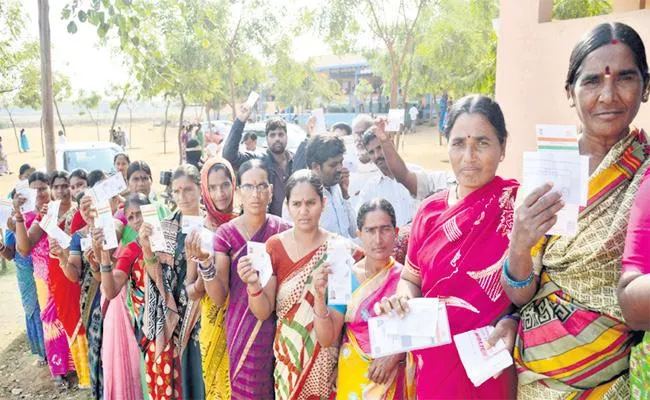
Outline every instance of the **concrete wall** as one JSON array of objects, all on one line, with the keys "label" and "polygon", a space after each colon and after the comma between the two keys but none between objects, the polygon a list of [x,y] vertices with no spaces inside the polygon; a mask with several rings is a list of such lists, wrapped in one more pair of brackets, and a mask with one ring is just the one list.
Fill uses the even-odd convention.
[{"label": "concrete wall", "polygon": [[[564,82],[567,74],[569,57],[573,47],[583,34],[601,22],[616,21],[626,23],[638,31],[645,43],[647,53],[650,49],[650,3],[643,0],[613,0],[613,13],[603,16],[563,21],[551,21],[552,0],[500,0],[497,64],[496,98],[503,110],[510,135],[507,154],[499,172],[504,177],[521,178],[522,152],[536,149],[534,128],[536,124],[581,124],[574,110],[568,106],[564,89]],[[650,102],[641,105],[634,125],[650,131]]]}]

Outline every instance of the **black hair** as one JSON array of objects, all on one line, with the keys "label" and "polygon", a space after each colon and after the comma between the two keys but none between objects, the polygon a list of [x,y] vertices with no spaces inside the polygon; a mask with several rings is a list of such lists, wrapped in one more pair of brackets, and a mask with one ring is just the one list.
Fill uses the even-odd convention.
[{"label": "black hair", "polygon": [[123,152],[116,153],[113,159],[113,163],[114,165],[119,157],[124,157],[126,160],[128,165],[129,164],[131,163],[129,156],[127,154]]},{"label": "black hair", "polygon": [[171,180],[172,182],[180,178],[185,177],[189,179],[198,186],[200,187],[201,181],[200,173],[197,167],[191,164],[185,163],[177,167],[172,176]]},{"label": "black hair", "polygon": [[45,173],[39,171],[35,171],[29,176],[28,180],[28,184],[38,181],[45,183],[49,186],[50,186],[50,181],[49,176]]},{"label": "black hair", "polygon": [[93,187],[99,182],[103,180],[107,177],[105,172],[101,170],[92,170],[88,175],[88,186],[92,188]]},{"label": "black hair", "polygon": [[251,140],[255,141],[257,140],[257,136],[256,134],[252,132],[247,132],[249,133],[245,133],[242,139],[242,143],[243,143],[247,140],[251,139]]},{"label": "black hair", "polygon": [[343,155],[346,151],[344,142],[340,137],[325,135],[316,135],[309,140],[306,151],[306,160],[307,166],[311,169],[312,164],[316,163],[322,166],[328,159]]},{"label": "black hair", "polygon": [[648,85],[650,77],[644,44],[641,38],[633,28],[625,24],[618,22],[609,22],[600,24],[584,35],[581,39],[574,47],[569,60],[569,67],[565,84],[565,89],[568,90],[576,82],[581,67],[584,60],[589,54],[601,47],[612,43],[617,40],[628,46],[634,55],[636,64],[639,69],[642,76],[644,87]]},{"label": "black hair", "polygon": [[30,169],[34,168],[29,164],[27,163],[23,164],[22,164],[19,169],[19,175],[22,175]]},{"label": "black hair", "polygon": [[57,171],[54,171],[50,176],[49,187],[53,186],[55,180],[58,179],[63,179],[67,182],[69,182],[70,175],[69,175],[67,171],[61,170]]},{"label": "black hair", "polygon": [[384,212],[390,217],[392,226],[396,228],[396,216],[394,208],[390,202],[385,199],[381,198],[374,198],[362,204],[357,214],[357,226],[358,230],[362,230],[365,223],[365,219],[368,213],[379,210]]},{"label": "black hair", "polygon": [[286,134],[287,132],[287,128],[286,121],[282,118],[278,117],[274,117],[267,120],[265,128],[265,135],[267,135],[271,131],[279,128],[283,129]]},{"label": "black hair", "polygon": [[70,175],[70,179],[72,179],[74,177],[85,181],[88,182],[88,174],[86,170],[82,168],[81,168],[74,170]]},{"label": "black hair", "polygon": [[344,130],[346,135],[347,136],[352,134],[352,129],[350,125],[344,122],[336,122],[331,128],[332,133],[334,130],[339,129]]},{"label": "black hair", "polygon": [[495,130],[500,144],[504,144],[508,134],[506,128],[504,116],[499,104],[490,98],[482,95],[468,95],[456,101],[451,108],[447,125],[444,128],[444,135],[448,138],[458,117],[464,114],[479,114],[486,118]]},{"label": "black hair", "polygon": [[253,169],[261,169],[265,171],[267,175],[267,179],[269,179],[270,175],[268,167],[265,163],[258,159],[252,159],[245,162],[239,167],[237,175],[237,181],[240,185],[242,181],[242,176],[247,172]]},{"label": "black hair", "polygon": [[377,137],[372,129],[368,129],[363,135],[362,137],[362,141],[364,148],[367,148],[368,144],[374,139]]},{"label": "black hair", "polygon": [[214,164],[213,164],[208,171],[207,177],[208,175],[208,177],[213,173],[215,173],[219,171],[224,171],[224,173],[228,179],[232,182],[233,182],[233,177],[231,173],[231,171],[225,164],[218,162]]},{"label": "black hair", "polygon": [[149,178],[152,179],[152,175],[151,170],[148,164],[144,161],[135,161],[130,164],[128,169],[127,172],[127,181],[129,180],[133,173],[142,171],[143,172],[148,175]]},{"label": "black hair", "polygon": [[125,200],[123,208],[125,210],[130,207],[134,205],[141,206],[150,204],[150,200],[144,194],[140,193],[136,193],[131,195]]},{"label": "black hair", "polygon": [[324,191],[322,182],[320,178],[317,174],[310,170],[306,169],[295,171],[288,180],[286,186],[286,193],[285,195],[287,202],[289,201],[292,191],[299,183],[306,183],[310,184],[322,201],[324,196]]}]

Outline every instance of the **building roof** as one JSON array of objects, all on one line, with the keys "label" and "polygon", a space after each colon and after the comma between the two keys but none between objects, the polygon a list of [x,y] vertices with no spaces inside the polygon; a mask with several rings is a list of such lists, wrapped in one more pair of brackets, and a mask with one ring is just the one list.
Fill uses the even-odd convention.
[{"label": "building roof", "polygon": [[316,71],[325,71],[333,69],[352,68],[362,68],[366,69],[369,68],[369,64],[363,56],[354,54],[348,54],[344,55],[325,55],[312,57],[313,64]]}]

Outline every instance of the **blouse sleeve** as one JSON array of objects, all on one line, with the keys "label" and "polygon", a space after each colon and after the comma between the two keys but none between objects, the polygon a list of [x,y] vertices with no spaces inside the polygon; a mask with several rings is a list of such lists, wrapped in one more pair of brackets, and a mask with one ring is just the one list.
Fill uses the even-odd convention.
[{"label": "blouse sleeve", "polygon": [[232,247],[230,240],[230,235],[228,231],[228,224],[224,224],[219,227],[216,231],[214,237],[214,251],[225,254],[230,254]]},{"label": "blouse sleeve", "polygon": [[269,255],[270,256],[273,270],[273,275],[277,276],[278,268],[280,264],[279,259],[279,253],[276,246],[280,245],[279,240],[275,234],[274,236],[270,237],[266,242],[266,250]]},{"label": "blouse sleeve", "polygon": [[647,245],[650,243],[650,207],[647,206],[650,199],[650,170],[648,170],[642,181],[634,201],[630,214],[625,244],[625,248],[622,263],[622,272],[638,272],[644,274],[650,274],[650,246]]},{"label": "blouse sleeve", "polygon": [[132,242],[131,244],[122,248],[117,258],[116,265],[115,269],[123,272],[128,275],[131,273],[131,268],[133,264],[140,255],[140,251],[136,251],[135,248],[140,248]]},{"label": "blouse sleeve", "polygon": [[82,252],[81,249],[81,241],[80,243],[81,238],[78,232],[77,232],[72,235],[72,236],[69,249],[71,255],[75,255],[80,256]]}]

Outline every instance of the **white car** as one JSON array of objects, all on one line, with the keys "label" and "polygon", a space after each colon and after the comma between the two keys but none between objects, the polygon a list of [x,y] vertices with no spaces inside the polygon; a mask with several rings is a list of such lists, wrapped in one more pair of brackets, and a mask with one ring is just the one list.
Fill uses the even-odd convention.
[{"label": "white car", "polygon": [[77,169],[82,168],[89,172],[95,170],[99,169],[109,173],[115,172],[113,161],[115,155],[123,151],[122,147],[110,142],[68,142],[68,143],[56,145],[56,166],[57,170],[64,170],[71,172]]}]

